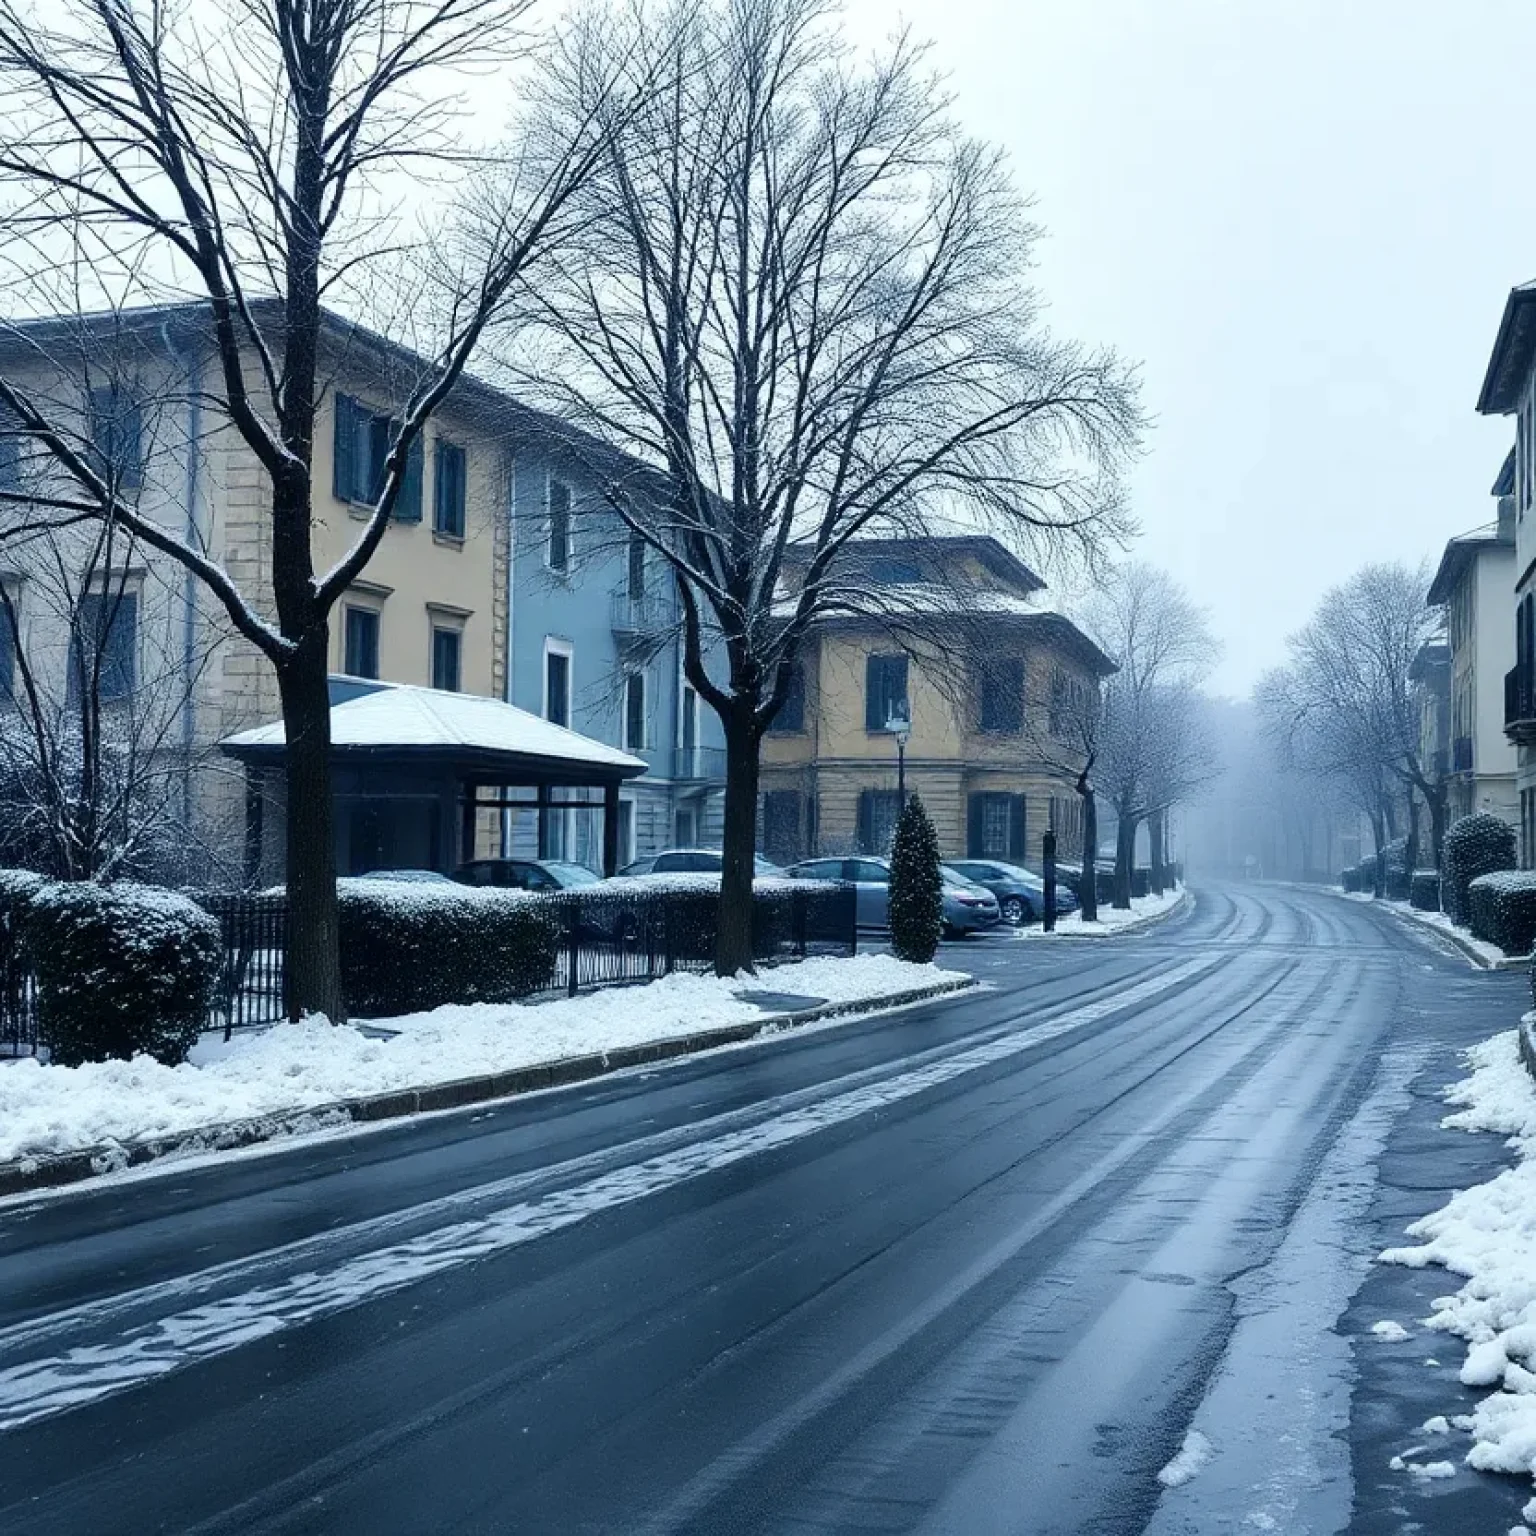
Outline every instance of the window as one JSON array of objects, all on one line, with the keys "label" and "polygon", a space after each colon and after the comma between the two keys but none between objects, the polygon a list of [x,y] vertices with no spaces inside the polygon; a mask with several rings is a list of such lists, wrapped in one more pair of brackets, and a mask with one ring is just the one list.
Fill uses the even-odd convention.
[{"label": "window", "polygon": [[900,810],[900,796],[897,790],[867,789],[861,791],[858,799],[856,838],[859,851],[868,854],[883,854],[890,848]]},{"label": "window", "polygon": [[901,585],[920,584],[923,579],[922,572],[914,561],[891,558],[880,558],[871,562],[870,577],[873,582],[880,585]]},{"label": "window", "polygon": [[449,538],[462,539],[465,534],[466,483],[466,453],[461,446],[440,438],[436,442],[434,457],[434,532]]},{"label": "window", "polygon": [[763,794],[763,853],[769,860],[782,865],[793,863],[805,854],[802,832],[802,795],[796,790],[774,790]]},{"label": "window", "polygon": [[544,716],[548,721],[569,728],[571,721],[570,699],[571,691],[571,650],[557,642],[545,641]]},{"label": "window", "polygon": [[992,734],[1016,734],[1023,729],[1023,694],[1024,684],[1022,659],[1015,657],[1004,657],[988,663],[982,668],[978,682],[980,732]]},{"label": "window", "polygon": [[698,745],[699,699],[696,691],[690,683],[682,683],[680,698],[680,746],[686,754],[692,754]]},{"label": "window", "polygon": [[[374,504],[383,490],[386,460],[402,424],[387,413],[376,412],[349,395],[335,395],[333,458],[333,494],[345,503]],[[422,438],[418,434],[409,451],[405,471],[392,513],[394,520],[401,522],[420,522],[422,514],[422,469],[424,454]]]},{"label": "window", "polygon": [[676,810],[674,823],[675,831],[675,841],[679,847],[688,847],[698,841],[698,814],[695,808],[681,806]]},{"label": "window", "polygon": [[432,653],[431,660],[432,686],[437,689],[456,692],[461,690],[462,632],[455,628],[434,626],[432,630]]},{"label": "window", "polygon": [[805,697],[805,678],[803,665],[795,662],[789,669],[789,681],[782,704],[769,729],[773,733],[795,733],[804,731]]},{"label": "window", "polygon": [[78,705],[83,695],[92,695],[104,704],[129,697],[136,685],[137,623],[138,599],[136,593],[116,589],[110,592],[89,593],[81,597],[71,635],[67,696],[70,705]]},{"label": "window", "polygon": [[131,490],[139,487],[142,480],[143,454],[141,404],[136,394],[128,388],[115,385],[91,390],[89,399],[90,435],[95,467],[119,488]]},{"label": "window", "polygon": [[641,671],[627,674],[624,683],[623,747],[631,752],[646,748],[646,677]]},{"label": "window", "polygon": [[1079,738],[1086,734],[1090,725],[1088,717],[1090,694],[1089,686],[1059,669],[1053,674],[1049,715],[1049,733],[1058,739]]},{"label": "window", "polygon": [[627,597],[631,603],[642,601],[646,595],[647,572],[645,540],[638,534],[631,531],[628,539],[627,562]]},{"label": "window", "polygon": [[998,792],[977,792],[969,794],[967,805],[967,857],[973,859],[999,859],[1020,863],[1025,858],[1025,796]]},{"label": "window", "polygon": [[376,610],[348,605],[344,614],[344,650],[343,671],[349,676],[376,680],[379,676],[379,651],[380,615]]},{"label": "window", "polygon": [[550,570],[563,575],[569,570],[571,541],[571,494],[569,486],[563,482],[552,478],[548,481],[547,502],[548,538],[546,552],[546,564]]},{"label": "window", "polygon": [[866,659],[866,730],[871,732],[884,731],[895,713],[908,714],[908,657],[903,654],[871,654]]}]

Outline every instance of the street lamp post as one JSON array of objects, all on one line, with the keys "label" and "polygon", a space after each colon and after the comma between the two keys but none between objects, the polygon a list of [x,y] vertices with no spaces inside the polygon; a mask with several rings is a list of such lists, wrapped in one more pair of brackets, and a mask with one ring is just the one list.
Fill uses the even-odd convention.
[{"label": "street lamp post", "polygon": [[910,738],[910,720],[905,701],[900,701],[891,708],[885,727],[895,736],[898,753],[898,812],[904,811],[906,802],[905,769],[904,763],[906,746]]}]

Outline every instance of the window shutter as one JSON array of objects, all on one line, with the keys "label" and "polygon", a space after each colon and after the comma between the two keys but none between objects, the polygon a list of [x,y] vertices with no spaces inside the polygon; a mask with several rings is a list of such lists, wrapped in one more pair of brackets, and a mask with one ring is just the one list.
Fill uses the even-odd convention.
[{"label": "window shutter", "polygon": [[408,451],[405,468],[393,513],[394,520],[403,523],[419,523],[422,518],[422,504],[424,449],[422,437],[419,433]]},{"label": "window shutter", "polygon": [[1009,857],[1016,862],[1023,862],[1026,854],[1027,799],[1024,794],[1013,796],[1010,811]]},{"label": "window shutter", "polygon": [[871,654],[866,658],[866,731],[872,732],[882,730],[886,721],[884,689],[885,669],[885,660],[883,656]]},{"label": "window shutter", "polygon": [[357,478],[355,456],[356,433],[355,428],[356,404],[352,397],[339,393],[334,396],[333,474],[333,494],[336,499],[346,502],[354,500]]},{"label": "window shutter", "polygon": [[463,537],[465,525],[465,457],[463,448],[439,438],[436,443],[434,469],[434,524],[437,531],[452,537]]},{"label": "window shutter", "polygon": [[984,833],[985,798],[982,793],[974,792],[967,795],[967,858],[980,858],[985,856]]},{"label": "window shutter", "polygon": [[874,832],[874,802],[873,791],[867,789],[860,791],[858,800],[856,841],[860,852],[867,854],[873,852]]}]

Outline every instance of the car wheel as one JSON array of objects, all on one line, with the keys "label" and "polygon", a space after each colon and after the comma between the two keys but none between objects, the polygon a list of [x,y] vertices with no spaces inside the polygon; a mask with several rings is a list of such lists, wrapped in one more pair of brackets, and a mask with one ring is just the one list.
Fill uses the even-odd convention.
[{"label": "car wheel", "polygon": [[952,941],[956,940],[960,937],[960,933],[947,919],[941,923],[941,938],[947,941]]},{"label": "car wheel", "polygon": [[1031,914],[1023,900],[1017,896],[1008,896],[1001,902],[1001,915],[1004,922],[1015,927],[1021,926],[1027,921]]}]

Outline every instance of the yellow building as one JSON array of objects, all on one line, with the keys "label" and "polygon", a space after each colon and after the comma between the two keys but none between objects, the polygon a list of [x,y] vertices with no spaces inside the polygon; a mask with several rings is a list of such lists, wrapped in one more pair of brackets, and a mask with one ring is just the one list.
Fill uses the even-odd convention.
[{"label": "yellow building", "polygon": [[[887,851],[899,807],[899,757],[904,757],[906,790],[923,796],[945,857],[990,857],[1037,863],[1046,829],[1056,828],[1061,857],[1081,854],[1081,818],[1073,781],[1079,765],[1073,728],[1115,665],[1073,621],[1039,603],[1043,581],[991,536],[961,536],[910,540],[864,540],[851,546],[837,578],[848,594],[847,612],[821,620],[802,647],[790,696],[764,743],[761,785],[761,846],[766,857],[782,862],[819,854]],[[910,722],[903,753],[898,750],[900,720]]]}]

